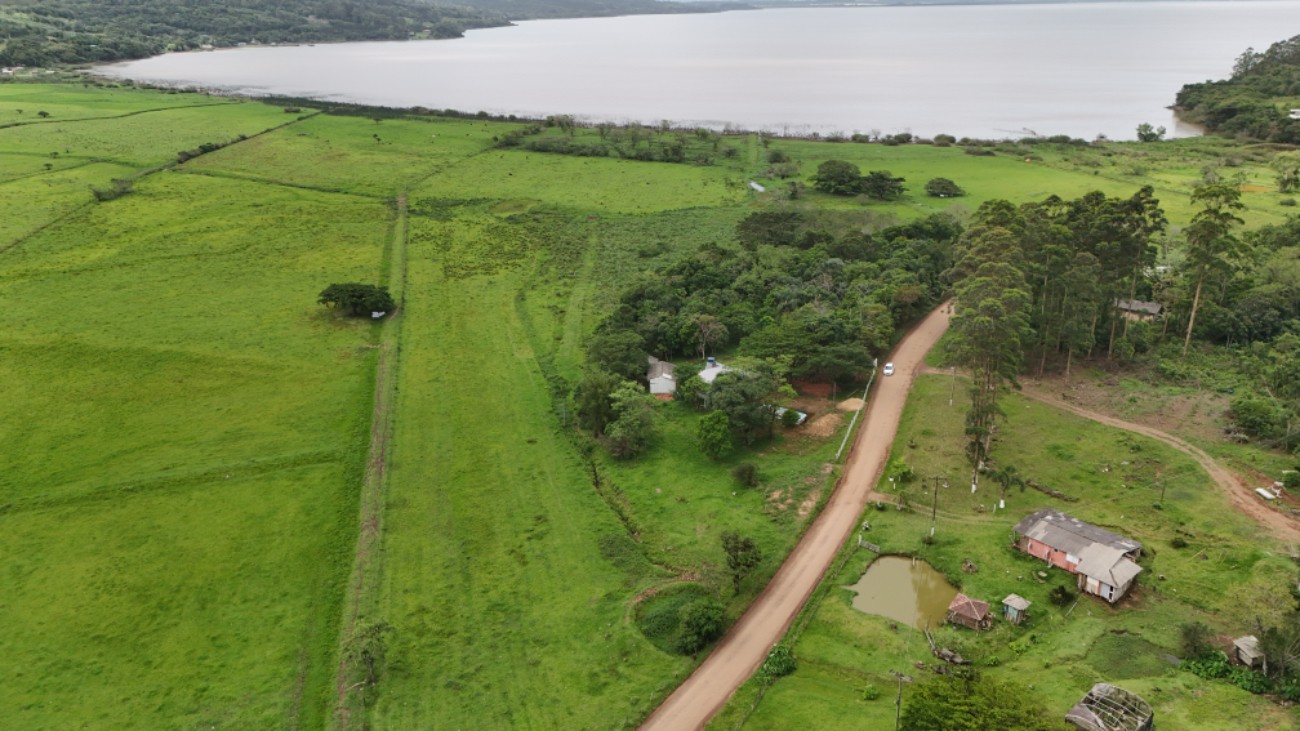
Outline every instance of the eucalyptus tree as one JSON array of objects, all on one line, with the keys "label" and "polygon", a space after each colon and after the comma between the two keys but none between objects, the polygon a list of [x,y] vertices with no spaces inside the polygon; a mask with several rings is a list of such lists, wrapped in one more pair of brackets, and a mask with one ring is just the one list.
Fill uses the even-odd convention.
[{"label": "eucalyptus tree", "polygon": [[1023,357],[1025,343],[1031,332],[1029,313],[1032,304],[1030,291],[1025,279],[1019,241],[1011,231],[999,226],[981,225],[971,229],[959,243],[959,255],[954,270],[960,277],[955,286],[957,298],[951,328],[953,335],[951,347],[957,361],[971,372],[971,407],[967,415],[968,453],[974,465],[979,466],[987,456],[994,422],[999,412],[997,401],[1000,391],[1007,385],[1018,386],[1017,376]]},{"label": "eucalyptus tree", "polygon": [[1182,353],[1185,358],[1189,347],[1205,281],[1212,273],[1229,271],[1242,251],[1242,243],[1233,233],[1234,229],[1245,222],[1234,213],[1245,208],[1240,199],[1240,189],[1228,184],[1216,183],[1196,187],[1190,199],[1200,207],[1185,232],[1187,244],[1187,267],[1195,285]]}]

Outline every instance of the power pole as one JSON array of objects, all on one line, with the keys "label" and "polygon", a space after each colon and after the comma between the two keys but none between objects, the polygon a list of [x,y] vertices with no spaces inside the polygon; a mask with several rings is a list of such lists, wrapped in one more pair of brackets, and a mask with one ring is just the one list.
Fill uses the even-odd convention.
[{"label": "power pole", "polygon": [[892,670],[889,670],[891,674],[895,675],[898,681],[898,687],[896,699],[896,718],[895,731],[899,730],[901,719],[901,693],[903,681],[903,674]]},{"label": "power pole", "polygon": [[939,488],[940,476],[934,476],[934,481],[932,501],[932,517],[930,533],[931,537],[934,537],[937,511],[937,497]]},{"label": "power pole", "polygon": [[955,365],[950,367],[952,374],[951,387],[949,405],[951,407],[953,406],[955,395],[956,369]]}]

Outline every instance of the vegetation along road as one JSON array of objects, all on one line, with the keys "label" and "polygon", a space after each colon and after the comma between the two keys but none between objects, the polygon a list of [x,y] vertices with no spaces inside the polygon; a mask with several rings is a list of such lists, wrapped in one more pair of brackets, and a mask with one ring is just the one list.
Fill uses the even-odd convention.
[{"label": "vegetation along road", "polygon": [[931,313],[901,341],[892,356],[897,375],[879,380],[840,483],[823,512],[812,525],[765,590],[693,674],[641,725],[642,730],[701,728],[763,661],[771,647],[781,638],[830,565],[865,508],[870,494],[886,464],[912,381],[925,356],[948,328],[949,315],[946,303]]}]

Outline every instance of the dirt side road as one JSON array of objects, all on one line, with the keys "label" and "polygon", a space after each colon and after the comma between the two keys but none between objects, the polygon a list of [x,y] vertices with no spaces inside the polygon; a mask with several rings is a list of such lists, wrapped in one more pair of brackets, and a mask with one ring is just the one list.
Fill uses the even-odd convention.
[{"label": "dirt side road", "polygon": [[682,731],[701,728],[761,664],[770,649],[782,636],[813,591],[860,518],[872,489],[884,468],[914,376],[923,364],[923,358],[948,328],[947,304],[934,311],[904,338],[892,355],[897,375],[879,378],[841,480],[829,502],[759,597],[703,663],[640,727],[647,731]]},{"label": "dirt side road", "polygon": [[1035,386],[1025,383],[1024,395],[1091,420],[1158,440],[1190,456],[1201,465],[1220,488],[1235,508],[1250,517],[1279,540],[1292,545],[1300,544],[1300,526],[1293,519],[1266,506],[1251,486],[1235,474],[1227,470],[1203,450],[1177,437],[1152,427],[1145,426],[1095,412],[1064,400]]}]

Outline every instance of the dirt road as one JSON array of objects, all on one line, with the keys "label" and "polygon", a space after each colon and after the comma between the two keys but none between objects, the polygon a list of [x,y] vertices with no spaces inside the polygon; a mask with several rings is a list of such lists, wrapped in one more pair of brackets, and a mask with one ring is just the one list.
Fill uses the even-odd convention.
[{"label": "dirt road", "polygon": [[640,727],[647,731],[684,731],[701,728],[762,663],[771,647],[783,636],[792,621],[813,591],[860,518],[872,489],[884,468],[913,378],[922,365],[924,356],[948,328],[946,303],[928,316],[904,338],[891,356],[897,372],[893,377],[879,377],[843,475],[828,504],[759,597],[703,663]]},{"label": "dirt road", "polygon": [[1155,428],[1122,420],[1081,407],[1030,384],[1025,384],[1023,392],[1026,396],[1103,424],[1135,433],[1160,441],[1188,455],[1200,464],[1217,484],[1235,508],[1253,519],[1279,540],[1292,545],[1300,544],[1300,527],[1295,520],[1265,505],[1250,485],[1237,475],[1227,470],[1203,450],[1177,437]]}]

